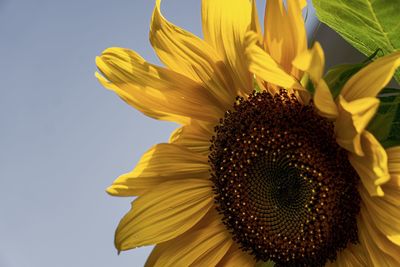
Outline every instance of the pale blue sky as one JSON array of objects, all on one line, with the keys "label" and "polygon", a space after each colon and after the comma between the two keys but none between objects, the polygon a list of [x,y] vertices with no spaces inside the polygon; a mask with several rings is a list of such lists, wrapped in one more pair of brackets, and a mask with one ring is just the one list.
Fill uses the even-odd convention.
[{"label": "pale blue sky", "polygon": [[[103,0],[68,1],[50,0],[0,0],[0,75],[1,79],[0,114],[0,213],[0,267],[9,267],[142,266],[151,248],[142,248],[123,253],[118,257],[113,245],[114,230],[119,220],[130,207],[130,198],[112,198],[103,191],[117,176],[132,169],[142,153],[156,143],[167,141],[169,133],[176,127],[170,123],[160,122],[147,118],[127,105],[112,93],[102,88],[94,78],[95,66],[95,56],[107,47],[120,46],[134,49],[151,62],[158,62],[148,41],[148,29],[154,1],[142,0],[107,1]],[[164,0],[163,5],[164,14],[173,22],[200,35],[200,0]],[[312,11],[309,16],[310,22],[314,20]]]}]

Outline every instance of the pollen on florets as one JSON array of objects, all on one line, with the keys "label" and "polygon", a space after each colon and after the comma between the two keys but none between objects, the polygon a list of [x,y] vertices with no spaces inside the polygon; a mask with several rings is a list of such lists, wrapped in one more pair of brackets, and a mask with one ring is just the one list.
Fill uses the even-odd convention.
[{"label": "pollen on florets", "polygon": [[232,111],[228,111],[215,129],[215,134],[211,141],[209,160],[217,210],[222,214],[224,224],[244,251],[248,251],[258,260],[266,261],[273,260],[277,266],[323,266],[329,260],[334,260],[338,251],[345,248],[349,242],[357,243],[357,227],[356,218],[360,208],[360,199],[357,187],[360,179],[348,161],[346,151],[337,145],[334,135],[333,124],[317,114],[311,105],[303,106],[296,98],[282,90],[274,96],[267,92],[253,93],[246,99],[238,97]]}]

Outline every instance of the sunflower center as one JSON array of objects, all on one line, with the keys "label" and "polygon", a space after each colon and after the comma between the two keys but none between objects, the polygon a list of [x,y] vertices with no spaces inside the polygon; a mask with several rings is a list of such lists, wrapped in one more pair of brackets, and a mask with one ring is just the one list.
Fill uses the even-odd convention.
[{"label": "sunflower center", "polygon": [[357,230],[356,217],[360,210],[359,203],[360,199],[357,189],[359,178],[347,159],[347,153],[337,145],[334,135],[333,124],[316,114],[311,105],[305,106],[299,103],[295,96],[290,96],[282,90],[274,96],[266,92],[251,94],[248,99],[238,98],[232,111],[228,111],[215,129],[215,134],[211,141],[209,158],[217,208],[223,218],[223,222],[244,251],[249,251],[258,260],[266,261],[273,260],[277,266],[323,266],[329,260],[334,260],[338,251],[345,248],[349,242],[357,243]]}]

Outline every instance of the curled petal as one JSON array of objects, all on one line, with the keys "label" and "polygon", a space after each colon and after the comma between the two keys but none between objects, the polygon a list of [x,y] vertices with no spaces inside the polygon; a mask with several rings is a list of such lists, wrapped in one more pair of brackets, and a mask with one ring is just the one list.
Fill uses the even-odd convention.
[{"label": "curled petal", "polygon": [[360,156],[364,155],[361,145],[361,135],[376,112],[379,105],[379,101],[377,98],[373,97],[358,99],[348,103],[340,94],[338,97],[338,116],[336,120],[335,129],[338,144],[347,150]]},{"label": "curled petal", "polygon": [[362,183],[365,188],[371,196],[383,196],[384,194],[381,186],[388,181],[389,181],[390,177],[388,167],[388,160],[386,152],[379,142],[372,134],[367,131],[364,131],[361,137],[361,142],[362,148],[365,153],[365,156],[359,156],[350,152],[349,156],[349,160],[357,172],[360,177]]},{"label": "curled petal", "polygon": [[315,106],[321,115],[327,118],[334,119],[336,119],[338,115],[338,108],[328,87],[324,80],[321,79],[315,89],[315,93],[313,98]]},{"label": "curled petal", "polygon": [[250,71],[263,80],[269,83],[280,86],[286,88],[291,88],[295,89],[304,90],[298,81],[292,76],[288,74],[275,62],[273,58],[260,47],[257,43],[257,35],[251,32],[246,35],[245,45],[246,43],[246,56]]},{"label": "curled petal", "polygon": [[318,83],[322,77],[325,65],[325,59],[323,50],[319,42],[316,42],[313,47],[309,50],[305,50],[301,53],[297,55],[297,56],[293,61],[293,65],[299,69],[309,74],[310,77],[314,84],[318,84]]}]

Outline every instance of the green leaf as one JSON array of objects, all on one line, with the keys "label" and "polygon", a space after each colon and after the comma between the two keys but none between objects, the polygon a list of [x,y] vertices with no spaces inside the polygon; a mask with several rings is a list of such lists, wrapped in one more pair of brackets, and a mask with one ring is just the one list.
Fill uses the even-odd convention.
[{"label": "green leaf", "polygon": [[368,130],[380,141],[385,148],[400,145],[400,89],[390,88],[384,88],[378,96],[380,100],[380,105],[376,114],[368,126]]},{"label": "green leaf", "polygon": [[253,80],[253,89],[257,92],[261,92],[262,91],[259,86],[255,78]]},{"label": "green leaf", "polygon": [[[386,55],[400,49],[400,5],[399,0],[312,0],[319,20],[326,24],[337,32],[352,45],[357,49],[366,55],[368,55],[380,48],[383,52]],[[400,70],[397,70],[395,77],[400,84]]]},{"label": "green leaf", "polygon": [[275,263],[272,261],[269,261],[265,262],[258,262],[256,265],[256,267],[271,267],[275,266]]},{"label": "green leaf", "polygon": [[313,84],[310,79],[309,75],[306,73],[305,72],[302,78],[300,83],[301,83],[311,95],[314,95],[315,91],[315,88]]}]

